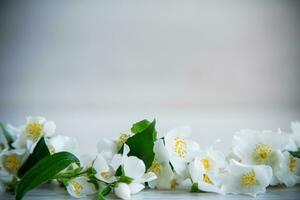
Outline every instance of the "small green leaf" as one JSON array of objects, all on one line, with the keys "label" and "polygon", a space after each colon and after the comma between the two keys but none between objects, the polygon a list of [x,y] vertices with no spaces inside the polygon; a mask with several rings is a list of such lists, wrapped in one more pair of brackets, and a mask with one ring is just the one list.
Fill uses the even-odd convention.
[{"label": "small green leaf", "polygon": [[135,134],[138,133],[142,132],[144,130],[149,126],[150,122],[147,120],[145,119],[143,120],[133,124],[131,130],[131,132]]},{"label": "small green leaf", "polygon": [[2,132],[10,148],[14,148],[12,147],[13,139],[10,133],[8,132],[3,123],[0,122],[0,130],[2,130]]},{"label": "small green leaf", "polygon": [[66,168],[71,164],[76,162],[79,166],[80,163],[77,157],[70,153],[66,152],[60,152],[55,154],[46,156],[35,165],[28,171],[25,174],[17,186],[16,191],[16,200],[21,200],[25,194],[29,191],[42,184],[48,181],[53,179],[59,172]]},{"label": "small green leaf", "polygon": [[45,141],[44,137],[42,137],[37,144],[32,154],[30,154],[30,155],[26,161],[21,167],[18,172],[18,175],[20,178],[24,176],[25,173],[29,170],[37,163],[43,158],[49,155],[50,155],[50,153]]},{"label": "small green leaf", "polygon": [[290,151],[289,152],[290,154],[295,157],[300,158],[300,149],[299,147],[297,151],[292,151],[294,152]]},{"label": "small green leaf", "polygon": [[[151,123],[151,122],[145,119],[143,120],[142,120],[132,125],[131,132],[135,134],[139,133],[145,130]],[[155,141],[157,138],[157,132],[156,130],[153,132],[154,136]]]},{"label": "small green leaf", "polygon": [[136,134],[129,138],[126,142],[130,149],[129,156],[135,156],[142,160],[143,160],[144,163],[147,169],[151,167],[154,157],[153,146],[154,148],[154,142],[156,139],[155,120],[152,121],[144,130]]},{"label": "small green leaf", "polygon": [[192,184],[190,192],[195,192],[193,193],[200,192],[199,188],[198,190],[198,183],[193,183],[193,186]]},{"label": "small green leaf", "polygon": [[105,200],[105,196],[109,194],[110,193],[112,189],[110,185],[108,185],[105,187],[100,191],[99,190],[98,196],[98,200]]}]

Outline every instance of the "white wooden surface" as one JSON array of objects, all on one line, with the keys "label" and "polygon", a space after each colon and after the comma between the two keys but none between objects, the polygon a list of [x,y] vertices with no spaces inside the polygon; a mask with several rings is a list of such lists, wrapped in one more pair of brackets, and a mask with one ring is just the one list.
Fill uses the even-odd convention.
[{"label": "white wooden surface", "polygon": [[[241,195],[222,195],[210,193],[190,193],[186,191],[176,190],[172,191],[145,190],[135,195],[133,195],[131,199],[198,199],[213,200],[217,199],[230,200],[237,200],[239,199],[246,200],[244,199],[255,200],[299,200],[300,194],[300,186],[297,186],[289,188],[281,187],[276,187],[268,188],[267,193],[259,195],[255,198],[249,196]],[[48,184],[41,187],[30,192],[25,196],[24,200],[70,200],[75,199],[68,195],[68,194],[64,189],[60,188],[56,185],[52,184]],[[0,200],[13,200],[14,196],[7,193],[1,196]],[[97,199],[96,196],[92,196],[82,199],[92,200]],[[112,194],[107,197],[107,199],[116,199],[116,197]]]}]

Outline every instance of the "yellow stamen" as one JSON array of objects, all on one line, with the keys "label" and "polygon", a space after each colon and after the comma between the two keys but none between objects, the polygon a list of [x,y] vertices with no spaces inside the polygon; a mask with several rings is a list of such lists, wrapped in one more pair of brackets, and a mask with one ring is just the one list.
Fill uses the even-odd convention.
[{"label": "yellow stamen", "polygon": [[203,181],[209,184],[213,185],[213,183],[209,177],[208,174],[203,174]]},{"label": "yellow stamen", "polygon": [[148,171],[150,171],[156,174],[157,176],[159,174],[162,168],[162,167],[158,162],[157,160],[153,160],[152,166],[150,167]]},{"label": "yellow stamen", "polygon": [[176,139],[175,137],[174,146],[174,151],[177,155],[180,158],[184,158],[187,152],[187,144],[185,140],[181,138],[177,137]]},{"label": "yellow stamen", "polygon": [[254,150],[253,154],[255,161],[259,164],[265,164],[268,160],[272,153],[272,151],[271,147],[265,144],[261,143],[260,143],[258,144],[257,144]]},{"label": "yellow stamen", "polygon": [[26,126],[26,130],[28,138],[34,141],[35,141],[39,138],[42,133],[43,125],[35,121],[30,123]]},{"label": "yellow stamen", "polygon": [[207,158],[205,158],[201,160],[201,164],[202,163],[205,170],[207,171],[211,170],[212,166],[210,160]]},{"label": "yellow stamen", "polygon": [[127,140],[130,136],[129,134],[121,133],[118,139],[117,143],[120,148]]},{"label": "yellow stamen", "polygon": [[73,180],[72,182],[72,186],[75,194],[79,196],[80,195],[82,190],[83,190],[83,185],[81,184],[77,181]]},{"label": "yellow stamen", "polygon": [[100,173],[101,177],[104,177],[102,178],[107,179],[111,177],[110,173],[108,171],[106,172],[102,172]]},{"label": "yellow stamen", "polygon": [[5,162],[5,166],[10,173],[16,173],[20,166],[21,162],[20,158],[16,155],[12,154],[13,155],[8,155]]},{"label": "yellow stamen", "polygon": [[246,186],[247,187],[252,186],[256,184],[256,175],[254,171],[252,170],[242,175],[241,180],[242,186]]},{"label": "yellow stamen", "polygon": [[170,186],[171,184],[171,189],[175,189],[178,185],[177,181],[174,179],[172,181],[171,179]]},{"label": "yellow stamen", "polygon": [[290,161],[289,168],[291,172],[294,172],[296,167],[296,159],[295,158],[291,156],[290,159]]}]

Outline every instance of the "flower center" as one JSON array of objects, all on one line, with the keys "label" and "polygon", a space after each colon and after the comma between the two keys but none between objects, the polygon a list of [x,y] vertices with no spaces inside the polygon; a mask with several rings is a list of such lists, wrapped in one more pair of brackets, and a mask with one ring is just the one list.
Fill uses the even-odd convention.
[{"label": "flower center", "polygon": [[125,133],[121,133],[117,141],[118,146],[121,147],[127,140],[130,136],[130,135]]},{"label": "flower center", "polygon": [[154,160],[151,167],[149,168],[149,172],[150,171],[156,174],[157,176],[159,174],[162,168],[162,167],[158,162],[157,160]]},{"label": "flower center", "polygon": [[38,139],[42,132],[43,126],[43,125],[37,122],[32,122],[27,125],[26,130],[28,138],[34,141],[36,141]]},{"label": "flower center", "polygon": [[171,189],[175,189],[178,185],[177,181],[174,179],[172,179],[170,183],[171,187]]},{"label": "flower center", "polygon": [[203,181],[206,183],[213,185],[213,183],[209,177],[208,174],[203,174]]},{"label": "flower center", "polygon": [[107,171],[106,172],[102,172],[100,173],[101,177],[104,177],[102,178],[107,179],[111,177],[110,173]]},{"label": "flower center", "polygon": [[296,167],[296,159],[295,158],[291,156],[290,159],[289,170],[292,172],[294,172]]},{"label": "flower center", "polygon": [[205,158],[201,160],[201,164],[202,163],[205,170],[208,171],[212,168],[210,160],[207,158]]},{"label": "flower center", "polygon": [[272,151],[271,147],[265,144],[260,143],[258,144],[257,144],[255,148],[253,153],[254,159],[255,159],[257,163],[262,164],[266,163],[266,162],[269,158],[272,153]]},{"label": "flower center", "polygon": [[8,155],[6,159],[5,165],[7,169],[10,173],[16,173],[20,166],[21,162],[20,158],[16,155]]},{"label": "flower center", "polygon": [[82,190],[83,190],[83,185],[81,184],[77,181],[72,181],[72,185],[74,192],[76,195],[80,195]]},{"label": "flower center", "polygon": [[256,175],[254,171],[252,170],[242,175],[241,179],[242,183],[242,185],[248,187],[256,184]]},{"label": "flower center", "polygon": [[187,152],[187,144],[185,140],[181,138],[177,137],[178,138],[175,138],[174,146],[174,150],[178,157],[180,158],[184,158]]}]

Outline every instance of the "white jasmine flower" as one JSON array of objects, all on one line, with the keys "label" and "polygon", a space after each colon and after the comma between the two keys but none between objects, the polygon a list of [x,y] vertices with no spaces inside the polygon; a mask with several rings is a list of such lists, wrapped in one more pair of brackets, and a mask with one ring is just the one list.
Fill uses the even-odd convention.
[{"label": "white jasmine flower", "polygon": [[86,197],[88,195],[95,194],[97,191],[94,185],[95,184],[90,183],[86,177],[77,177],[75,178],[70,180],[67,185],[67,190],[70,195],[76,198]]},{"label": "white jasmine flower", "polygon": [[187,139],[190,134],[190,128],[188,127],[179,127],[170,131],[165,135],[164,139],[166,148],[169,155],[169,158],[171,163],[174,168],[175,172],[179,175],[183,177],[187,177],[188,175],[187,166],[187,162],[191,161],[194,156],[199,152],[199,145],[195,142],[191,140]]},{"label": "white jasmine flower", "polygon": [[129,184],[128,185],[130,189],[130,194],[134,194],[140,191],[145,187],[143,183],[148,182],[154,180],[157,176],[152,172],[145,173],[146,167],[145,169],[145,165],[142,160],[134,156],[129,156],[128,158],[127,154],[129,153],[129,148],[125,143],[122,156],[121,154],[116,154],[113,158],[111,162],[111,165],[114,171],[118,171],[116,170],[122,165],[126,176],[131,178],[134,180]]},{"label": "white jasmine flower", "polygon": [[270,183],[272,175],[272,169],[270,166],[262,165],[245,165],[238,162],[234,160],[231,160],[229,165],[227,169],[228,171],[223,180],[222,189],[225,193],[238,194],[245,194],[250,195],[255,197],[258,194],[266,192],[266,188]]},{"label": "white jasmine flower", "polygon": [[219,179],[220,174],[219,167],[218,169],[217,163],[218,161],[213,159],[213,157],[211,157],[207,154],[205,154],[201,155],[203,156],[197,157],[188,165],[189,172],[193,183],[197,183],[198,187],[199,190],[209,192],[213,192],[222,194],[223,193],[221,189],[220,188],[220,177]]},{"label": "white jasmine flower", "polygon": [[118,139],[116,140],[108,139],[104,138],[98,142],[97,146],[98,150],[98,154],[99,152],[106,160],[111,161],[111,160],[115,154],[117,154],[120,149],[122,146],[127,140],[131,135],[130,134],[122,133],[118,136]]},{"label": "white jasmine flower", "polygon": [[19,169],[22,165],[26,159],[27,155],[25,153],[27,152],[23,149],[17,149],[13,150],[6,150],[1,153],[0,158],[0,167],[1,171],[5,171],[2,174],[3,177],[5,173],[6,174],[8,175],[7,179],[9,179],[13,176],[16,175]]},{"label": "white jasmine flower", "polygon": [[60,135],[58,135],[46,140],[47,145],[50,152],[52,154],[64,151],[70,152],[74,154],[76,154],[77,150],[77,141],[73,138],[69,138],[71,137]]},{"label": "white jasmine flower", "polygon": [[291,187],[295,185],[300,182],[300,159],[295,157],[294,157],[287,152],[282,152],[278,150],[277,152],[276,150],[276,155],[277,163],[273,169],[273,172],[279,182],[284,184],[288,187]]},{"label": "white jasmine flower", "polygon": [[26,125],[21,128],[20,133],[18,136],[17,140],[12,145],[16,148],[25,148],[25,147],[30,151],[28,152],[32,153],[36,145],[42,136],[43,137],[52,137],[55,132],[56,126],[54,122],[46,121],[46,119],[42,117],[27,117],[27,121]]},{"label": "white jasmine flower", "polygon": [[267,131],[259,132],[251,130],[243,130],[237,133],[236,133],[233,139],[233,151],[238,157],[242,158],[242,163],[249,164],[263,164],[273,166],[272,159],[272,153],[278,150],[285,150],[289,143],[289,138],[279,133],[275,133],[271,131]]},{"label": "white jasmine flower", "polygon": [[107,183],[112,183],[116,181],[115,172],[113,169],[104,158],[100,153],[95,160],[93,166],[97,173],[96,173],[95,177],[98,179]]}]

